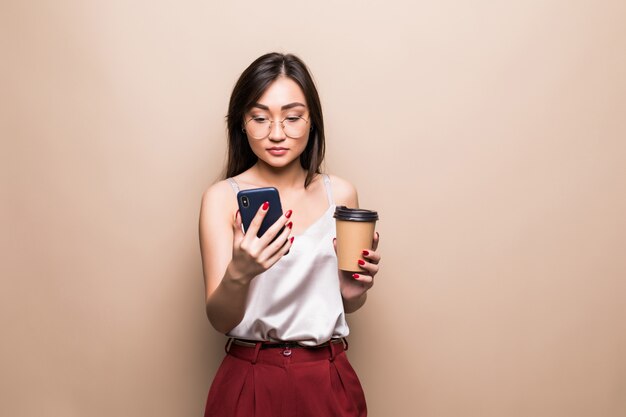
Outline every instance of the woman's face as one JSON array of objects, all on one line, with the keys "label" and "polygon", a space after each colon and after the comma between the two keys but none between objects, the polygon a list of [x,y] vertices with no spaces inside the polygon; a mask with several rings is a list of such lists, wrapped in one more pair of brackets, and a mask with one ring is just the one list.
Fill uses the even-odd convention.
[{"label": "woman's face", "polygon": [[306,147],[311,126],[309,113],[304,94],[298,84],[288,77],[280,77],[272,83],[244,117],[244,126],[251,149],[259,159],[274,167],[284,167],[297,160]]}]

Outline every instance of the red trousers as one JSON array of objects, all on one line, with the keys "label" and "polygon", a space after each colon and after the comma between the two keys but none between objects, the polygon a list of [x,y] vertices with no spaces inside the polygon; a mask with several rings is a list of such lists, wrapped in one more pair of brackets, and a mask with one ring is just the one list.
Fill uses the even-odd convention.
[{"label": "red trousers", "polygon": [[217,373],[209,392],[204,417],[365,417],[367,413],[364,395],[361,385],[345,354],[344,345],[332,343],[328,346],[315,348],[273,348],[261,349],[260,343],[255,347],[246,347],[232,344]]}]

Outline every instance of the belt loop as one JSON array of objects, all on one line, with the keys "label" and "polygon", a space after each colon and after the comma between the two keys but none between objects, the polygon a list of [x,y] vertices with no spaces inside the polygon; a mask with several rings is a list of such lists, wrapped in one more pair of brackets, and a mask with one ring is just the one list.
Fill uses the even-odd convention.
[{"label": "belt loop", "polygon": [[335,357],[334,342],[333,344],[331,339],[329,342],[330,356],[329,361],[332,362],[334,361]]},{"label": "belt loop", "polygon": [[231,346],[234,340],[234,338],[228,338],[224,350],[225,348],[225,351],[228,355]]},{"label": "belt loop", "polygon": [[258,355],[262,345],[262,342],[256,342],[253,355],[251,362],[253,365],[256,364],[258,357]]}]

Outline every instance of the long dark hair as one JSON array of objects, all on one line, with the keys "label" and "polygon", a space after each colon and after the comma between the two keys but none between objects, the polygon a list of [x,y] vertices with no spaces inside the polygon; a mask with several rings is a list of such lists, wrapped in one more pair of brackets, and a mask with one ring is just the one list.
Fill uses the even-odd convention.
[{"label": "long dark hair", "polygon": [[305,181],[305,189],[311,183],[315,175],[320,173],[320,168],[325,152],[325,140],[322,110],[318,92],[308,69],[302,60],[292,54],[268,53],[256,59],[241,75],[234,88],[230,99],[227,118],[228,144],[228,157],[225,178],[237,175],[252,167],[257,162],[257,157],[251,149],[246,135],[242,128],[245,113],[250,110],[273,81],[282,76],[288,77],[297,83],[303,91],[310,114],[311,128],[307,145],[300,157],[301,166],[308,172]]}]

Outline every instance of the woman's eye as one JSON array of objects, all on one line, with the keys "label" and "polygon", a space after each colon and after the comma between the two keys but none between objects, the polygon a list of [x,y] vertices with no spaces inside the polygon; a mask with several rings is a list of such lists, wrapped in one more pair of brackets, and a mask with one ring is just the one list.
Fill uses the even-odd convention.
[{"label": "woman's eye", "polygon": [[252,118],[253,121],[259,123],[265,123],[268,119],[264,117],[258,116]]},{"label": "woman's eye", "polygon": [[293,123],[293,122],[297,122],[300,118],[295,116],[290,116],[285,119],[285,121]]}]

